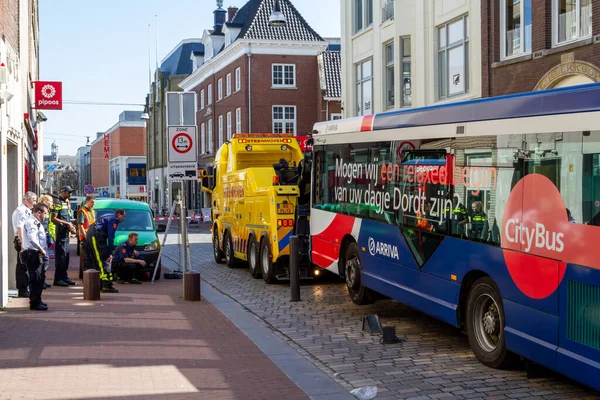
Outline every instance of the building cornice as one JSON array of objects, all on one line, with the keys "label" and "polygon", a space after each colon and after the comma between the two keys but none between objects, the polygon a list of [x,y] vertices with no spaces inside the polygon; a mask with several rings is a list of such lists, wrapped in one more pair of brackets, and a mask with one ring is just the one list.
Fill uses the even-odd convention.
[{"label": "building cornice", "polygon": [[209,77],[231,64],[245,54],[254,55],[286,55],[309,56],[316,56],[321,52],[327,49],[328,42],[302,41],[274,41],[259,40],[239,39],[228,46],[220,53],[195,70],[189,77],[182,81],[179,85],[184,91],[190,91],[202,83]]}]

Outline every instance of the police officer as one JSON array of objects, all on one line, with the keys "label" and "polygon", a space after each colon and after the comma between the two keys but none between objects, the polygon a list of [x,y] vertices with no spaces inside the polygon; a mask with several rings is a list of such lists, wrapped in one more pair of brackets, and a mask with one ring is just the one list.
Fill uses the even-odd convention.
[{"label": "police officer", "polygon": [[58,286],[65,287],[71,285],[75,285],[75,282],[69,279],[67,272],[70,260],[69,245],[70,234],[75,232],[75,228],[71,222],[71,210],[69,200],[73,189],[68,185],[61,188],[58,205],[52,208],[52,213],[51,220],[55,225],[56,234],[55,253],[55,265],[54,286]]},{"label": "police officer", "polygon": [[473,214],[471,220],[471,227],[470,238],[476,240],[488,241],[490,232],[489,225],[486,213],[483,210],[483,205],[481,201],[476,201],[472,203],[472,208]]},{"label": "police officer", "polygon": [[86,240],[86,235],[89,228],[96,220],[96,212],[93,208],[95,204],[95,199],[94,195],[87,195],[85,201],[85,202],[78,211],[77,216],[78,234],[81,248],[80,251],[81,255],[80,260],[80,271],[79,276],[83,279],[83,272],[93,265],[92,257],[92,250]]},{"label": "police officer", "polygon": [[31,210],[37,201],[37,195],[32,192],[26,192],[23,198],[23,202],[13,213],[12,218],[13,230],[15,234],[14,243],[15,250],[17,251],[16,280],[16,284],[18,292],[18,297],[30,297],[29,287],[29,279],[27,273],[27,268],[25,264],[21,262],[20,253],[22,249],[23,239],[23,229],[24,223],[28,220],[31,215]]},{"label": "police officer", "polygon": [[[46,277],[46,273],[48,269],[49,265],[49,257],[48,250],[54,242],[54,238],[52,236],[50,232],[50,219],[48,214],[47,216],[42,222],[46,235],[46,246],[44,250],[46,251],[43,262],[43,267],[44,289],[47,289],[51,287],[51,285],[45,282]],[[45,194],[39,197],[39,204],[45,204],[49,211],[52,207],[53,201],[52,196]]]},{"label": "police officer", "polygon": [[120,283],[141,284],[142,282],[136,278],[136,272],[138,264],[143,267],[147,264],[144,260],[138,258],[140,254],[134,249],[138,242],[138,234],[135,232],[131,232],[128,236],[128,240],[125,241],[118,246],[114,254],[112,262],[112,270],[118,274],[119,280]]},{"label": "police officer", "polygon": [[118,209],[112,214],[106,214],[97,219],[89,228],[86,235],[86,241],[90,244],[92,249],[95,268],[100,272],[100,278],[102,282],[102,291],[110,293],[118,293],[118,291],[112,284],[113,279],[112,274],[111,264],[113,257],[114,242],[115,232],[119,223],[125,219],[127,213],[122,209]]},{"label": "police officer", "polygon": [[41,297],[44,285],[43,259],[46,254],[46,233],[42,221],[46,218],[48,211],[47,205],[42,204],[36,204],[33,208],[33,214],[28,218],[23,227],[24,234],[23,237],[23,250],[21,253],[22,262],[27,266],[30,280],[30,310],[44,311],[48,309],[47,305],[42,301]]}]

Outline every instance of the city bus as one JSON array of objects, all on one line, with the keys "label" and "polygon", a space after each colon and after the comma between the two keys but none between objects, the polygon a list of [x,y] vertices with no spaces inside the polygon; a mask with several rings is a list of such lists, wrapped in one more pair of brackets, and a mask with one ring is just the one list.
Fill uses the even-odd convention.
[{"label": "city bus", "polygon": [[358,305],[371,303],[379,297],[389,297],[466,331],[473,353],[486,366],[502,369],[520,357],[555,370],[600,391],[600,196],[600,84],[588,85],[394,111],[315,124],[313,134],[310,243],[311,262],[344,278],[351,300]]}]

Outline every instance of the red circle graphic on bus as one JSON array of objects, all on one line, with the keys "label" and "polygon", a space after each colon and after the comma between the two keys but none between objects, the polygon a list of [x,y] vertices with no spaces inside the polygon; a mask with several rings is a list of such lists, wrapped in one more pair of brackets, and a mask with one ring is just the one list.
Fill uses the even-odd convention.
[{"label": "red circle graphic on bus", "polygon": [[564,202],[560,193],[552,181],[540,174],[529,174],[520,180],[509,194],[504,213],[502,224],[502,243],[505,262],[512,279],[520,290],[530,298],[541,299],[550,296],[558,287],[564,276],[566,269],[566,263],[558,260],[564,260],[566,243],[565,232],[569,232],[569,225]]}]

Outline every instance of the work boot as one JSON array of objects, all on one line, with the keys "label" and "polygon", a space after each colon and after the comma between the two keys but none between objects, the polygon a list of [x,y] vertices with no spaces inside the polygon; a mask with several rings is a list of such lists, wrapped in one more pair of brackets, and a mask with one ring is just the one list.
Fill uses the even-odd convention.
[{"label": "work boot", "polygon": [[68,283],[63,280],[59,280],[61,281],[55,281],[53,285],[54,286],[64,287],[68,287],[69,285]]},{"label": "work boot", "polygon": [[119,291],[110,283],[108,284],[104,284],[102,290],[102,292],[107,293],[118,293]]},{"label": "work boot", "polygon": [[40,311],[44,311],[48,310],[48,307],[45,305],[41,303],[40,303],[36,305],[30,305],[30,310]]},{"label": "work boot", "polygon": [[129,280],[129,283],[132,284],[141,284],[143,283],[139,280],[135,278],[133,278]]},{"label": "work boot", "polygon": [[64,283],[65,282],[69,285],[75,285],[76,283],[70,279],[69,278],[65,278],[67,279],[64,279]]},{"label": "work boot", "polygon": [[31,293],[27,290],[25,291],[19,291],[18,293],[18,297],[21,298],[29,298],[30,294]]}]

